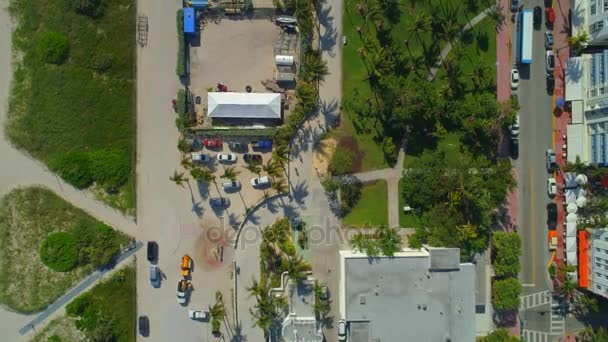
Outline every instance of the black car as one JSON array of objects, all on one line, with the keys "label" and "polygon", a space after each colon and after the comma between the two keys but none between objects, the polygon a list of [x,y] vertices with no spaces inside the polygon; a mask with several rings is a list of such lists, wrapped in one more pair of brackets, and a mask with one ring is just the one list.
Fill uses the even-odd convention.
[{"label": "black car", "polygon": [[138,320],[139,332],[141,335],[145,337],[149,335],[149,320],[147,316],[139,316]]},{"label": "black car", "polygon": [[248,153],[243,155],[243,158],[246,163],[249,164],[255,163],[260,164],[262,163],[262,156],[259,154],[250,154]]},{"label": "black car", "polygon": [[547,213],[548,217],[547,221],[548,229],[552,230],[556,229],[557,223],[557,215],[558,217],[557,210],[557,205],[554,203],[549,203],[547,206]]},{"label": "black car", "polygon": [[512,138],[510,141],[510,151],[512,159],[517,159],[519,155],[519,139],[515,138]]},{"label": "black car", "polygon": [[511,0],[511,11],[512,13],[516,13],[518,10],[518,5],[519,7],[518,0]]},{"label": "black car", "polygon": [[147,244],[147,260],[151,262],[155,262],[157,260],[158,252],[158,244],[154,241],[149,241]]},{"label": "black car", "polygon": [[548,93],[551,94],[552,94],[554,89],[555,83],[555,79],[553,74],[549,74],[546,78],[546,88]]},{"label": "black car", "polygon": [[540,6],[536,6],[533,10],[533,24],[535,28],[536,29],[540,29],[541,24],[542,20],[542,9]]}]

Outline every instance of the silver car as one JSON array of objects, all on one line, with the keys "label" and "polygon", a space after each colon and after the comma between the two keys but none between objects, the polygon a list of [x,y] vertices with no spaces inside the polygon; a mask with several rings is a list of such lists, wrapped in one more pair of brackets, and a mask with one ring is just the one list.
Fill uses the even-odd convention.
[{"label": "silver car", "polygon": [[557,168],[556,157],[555,152],[551,149],[547,149],[546,152],[546,167],[548,172],[552,172]]},{"label": "silver car", "polygon": [[238,181],[234,181],[226,182],[222,183],[222,186],[225,191],[233,191],[237,190],[241,188],[241,184],[240,181],[236,180]]},{"label": "silver car", "polygon": [[152,286],[156,288],[160,287],[160,279],[161,277],[159,268],[155,265],[151,265],[150,268],[150,281]]},{"label": "silver car", "polygon": [[547,30],[544,35],[545,49],[548,50],[552,50],[553,48],[553,35],[552,31]]}]

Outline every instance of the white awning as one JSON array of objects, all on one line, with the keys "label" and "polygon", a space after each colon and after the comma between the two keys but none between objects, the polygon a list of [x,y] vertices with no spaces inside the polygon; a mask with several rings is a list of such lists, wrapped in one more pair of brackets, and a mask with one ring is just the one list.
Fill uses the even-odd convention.
[{"label": "white awning", "polygon": [[579,124],[583,123],[583,118],[584,112],[583,105],[583,101],[571,101],[571,124]]},{"label": "white awning", "polygon": [[574,203],[568,203],[567,208],[567,212],[570,213],[576,213],[578,209],[578,206]]},{"label": "white awning", "polygon": [[576,237],[567,237],[566,240],[566,251],[569,252],[576,252],[577,250],[577,244]]},{"label": "white awning", "polygon": [[565,75],[565,92],[566,96],[565,100],[570,101],[583,100],[582,78],[583,80],[582,61],[582,57],[571,57],[566,60]]},{"label": "white awning", "polygon": [[568,222],[572,222],[576,223],[577,222],[577,218],[578,218],[576,214],[573,213],[569,213],[566,217],[566,221]]},{"label": "white awning", "polygon": [[567,126],[567,161],[573,164],[576,160],[576,157],[579,156],[582,162],[588,162],[587,155],[584,150],[584,131],[585,127],[584,124],[572,124]]},{"label": "white awning", "polygon": [[225,92],[208,92],[208,116],[212,118],[247,119],[281,119],[281,94],[277,93],[247,93]]},{"label": "white awning", "polygon": [[567,264],[571,265],[576,266],[578,265],[577,252],[575,251],[573,252],[567,252]]}]

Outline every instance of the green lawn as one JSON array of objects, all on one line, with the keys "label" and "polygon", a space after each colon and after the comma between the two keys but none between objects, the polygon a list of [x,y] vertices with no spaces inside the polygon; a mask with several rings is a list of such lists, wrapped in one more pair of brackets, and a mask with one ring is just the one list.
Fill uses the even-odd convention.
[{"label": "green lawn", "polygon": [[[438,141],[437,145],[433,149],[429,148],[423,149],[422,153],[429,152],[434,150],[438,150],[443,151],[446,155],[448,163],[455,162],[460,158],[460,149],[461,145],[460,140],[460,135],[457,133],[448,133],[447,135]],[[412,168],[416,168],[419,159],[421,154],[413,155],[415,154],[406,154],[403,165],[404,169]]]},{"label": "green lawn", "polygon": [[[7,133],[13,143],[49,165],[69,151],[91,152],[103,149],[118,150],[128,156],[131,178],[133,178],[135,115],[135,3],[131,0],[104,0],[104,15],[94,19],[75,12],[73,0],[43,0],[35,2],[24,0],[12,0],[10,7],[11,12],[18,24],[13,36],[14,48],[22,58],[16,60],[7,123]],[[68,58],[61,65],[47,64],[40,59],[36,50],[37,42],[43,34],[50,31],[58,32],[67,37],[69,44]],[[125,212],[132,213],[135,206],[134,184],[132,180],[127,182],[114,194],[100,197]]]},{"label": "green lawn", "polygon": [[[82,259],[88,255],[79,250],[78,259],[79,265],[67,272],[56,272],[47,267],[41,260],[39,250],[46,237],[55,232],[72,232],[76,226],[93,228],[101,223],[80,209],[73,206],[47,189],[38,187],[17,188],[4,196],[0,202],[0,302],[11,309],[21,313],[31,313],[39,311],[46,307],[93,270],[93,260]],[[104,252],[115,254],[130,241],[126,235],[119,233],[114,235],[92,236],[97,241],[111,241],[113,245]],[[91,250],[96,248],[94,242],[86,247]]]},{"label": "green lawn", "polygon": [[403,177],[399,182],[399,221],[400,227],[407,228],[416,228],[421,225],[421,221],[419,217],[414,210],[409,213],[405,213],[402,208],[406,205],[403,198],[402,193],[402,187]]},{"label": "green lawn", "polygon": [[357,203],[347,215],[342,220],[342,225],[346,227],[374,227],[380,225],[388,225],[388,203],[387,184],[385,180],[379,180],[373,182],[364,184],[362,190],[361,197]]}]

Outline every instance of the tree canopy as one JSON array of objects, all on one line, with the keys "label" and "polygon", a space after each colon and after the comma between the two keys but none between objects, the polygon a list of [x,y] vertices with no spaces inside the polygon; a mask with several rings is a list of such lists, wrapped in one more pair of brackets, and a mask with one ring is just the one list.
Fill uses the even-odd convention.
[{"label": "tree canopy", "polygon": [[493,304],[496,310],[515,310],[519,308],[520,304],[520,298],[522,287],[519,281],[515,278],[507,278],[503,280],[495,280],[492,287],[493,291]]},{"label": "tree canopy", "polygon": [[492,236],[492,246],[494,250],[493,266],[496,276],[500,277],[507,276],[516,276],[521,268],[519,258],[521,254],[521,239],[519,235],[515,233],[507,233],[499,231]]}]

